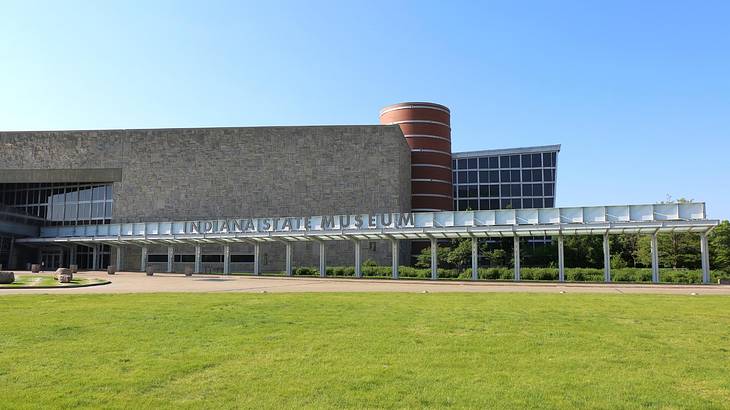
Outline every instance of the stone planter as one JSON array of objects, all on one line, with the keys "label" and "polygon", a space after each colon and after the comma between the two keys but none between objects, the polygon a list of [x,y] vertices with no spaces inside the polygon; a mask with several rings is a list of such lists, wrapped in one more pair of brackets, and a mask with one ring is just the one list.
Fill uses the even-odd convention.
[{"label": "stone planter", "polygon": [[60,268],[55,271],[54,275],[54,279],[55,279],[60,281],[60,277],[64,275],[65,275],[69,276],[72,280],[73,276],[73,275],[71,270],[67,268]]},{"label": "stone planter", "polygon": [[73,264],[69,266],[69,269],[72,271],[70,272],[74,274],[78,273],[78,265],[74,264]]},{"label": "stone planter", "polygon": [[[72,280],[72,275],[70,274],[60,274],[58,278],[59,283],[70,283]],[[69,271],[70,273],[70,270]]]},{"label": "stone planter", "polygon": [[40,271],[40,264],[32,264],[31,267],[31,272],[34,273],[39,273]]},{"label": "stone planter", "polygon": [[109,265],[107,268],[107,274],[110,275],[114,275],[116,273],[116,269],[115,266]]},{"label": "stone planter", "polygon": [[9,284],[13,283],[15,279],[14,276],[14,272],[2,271],[0,271],[0,284]]},{"label": "stone planter", "polygon": [[153,276],[154,272],[152,268],[153,267],[147,267],[146,271],[146,275],[149,276]]},{"label": "stone planter", "polygon": [[185,267],[184,272],[185,276],[192,276],[193,274],[193,268],[188,266],[189,267]]}]

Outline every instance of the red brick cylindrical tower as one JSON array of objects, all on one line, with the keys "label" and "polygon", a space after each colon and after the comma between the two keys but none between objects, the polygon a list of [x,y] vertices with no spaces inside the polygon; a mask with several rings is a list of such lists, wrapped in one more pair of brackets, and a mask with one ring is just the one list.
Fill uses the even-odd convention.
[{"label": "red brick cylindrical tower", "polygon": [[388,125],[399,125],[411,149],[412,211],[440,211],[453,209],[453,194],[451,144],[450,110],[443,105],[426,102],[407,102],[387,106],[382,109],[379,116],[381,124]]}]

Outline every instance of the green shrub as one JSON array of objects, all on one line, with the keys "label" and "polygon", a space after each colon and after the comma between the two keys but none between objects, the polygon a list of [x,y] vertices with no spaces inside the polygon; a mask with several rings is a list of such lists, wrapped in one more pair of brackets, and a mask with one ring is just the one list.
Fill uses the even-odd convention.
[{"label": "green shrub", "polygon": [[367,258],[362,264],[362,266],[377,266],[377,264],[375,260],[371,258]]},{"label": "green shrub", "polygon": [[[703,282],[701,270],[685,269],[669,269],[665,268],[660,270],[660,282],[667,283],[681,283],[694,284]],[[651,282],[651,268],[618,268],[611,271],[612,281],[617,282]],[[566,268],[566,281],[577,282],[604,282],[604,272],[602,268]],[[540,281],[558,281],[558,269],[551,267],[527,267],[521,269],[521,279],[527,281],[533,280]],[[507,267],[478,268],[478,280],[514,280],[514,268]],[[392,270],[390,266],[380,266],[371,261],[367,264],[363,263],[361,270],[364,277],[379,278],[387,278],[392,277]],[[428,279],[431,275],[430,268],[419,268],[408,266],[399,266],[399,276],[403,278],[411,278]],[[438,268],[438,275],[440,279],[448,279],[471,280],[471,268],[461,271],[449,268]],[[327,275],[334,277],[354,277],[354,266],[332,266],[327,268]],[[293,274],[300,276],[319,276],[319,268],[303,266],[294,269]],[[711,272],[711,282],[715,282],[720,278],[730,278],[730,272],[720,270]]]},{"label": "green shrub", "polygon": [[295,275],[302,276],[311,276],[318,275],[319,273],[318,269],[313,267],[298,267],[293,270],[293,274]]}]

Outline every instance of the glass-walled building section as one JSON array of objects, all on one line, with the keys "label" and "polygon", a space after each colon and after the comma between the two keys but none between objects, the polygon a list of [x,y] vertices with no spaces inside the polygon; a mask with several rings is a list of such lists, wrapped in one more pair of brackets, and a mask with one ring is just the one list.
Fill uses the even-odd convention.
[{"label": "glass-walled building section", "polygon": [[113,192],[111,183],[7,183],[0,185],[0,207],[5,215],[12,216],[22,216],[27,222],[45,226],[66,225],[101,224],[111,223],[113,211]]},{"label": "glass-walled building section", "polygon": [[535,208],[547,208],[555,206],[555,200],[557,168],[557,155],[560,149],[560,145],[498,150],[453,153],[453,164],[454,210],[485,210]]}]

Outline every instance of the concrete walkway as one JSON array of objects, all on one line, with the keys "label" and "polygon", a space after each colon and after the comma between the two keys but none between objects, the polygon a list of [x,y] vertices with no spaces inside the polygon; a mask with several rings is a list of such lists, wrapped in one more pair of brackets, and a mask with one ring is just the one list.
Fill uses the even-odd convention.
[{"label": "concrete walkway", "polygon": [[[629,284],[613,283],[609,284],[504,282],[433,281],[423,280],[385,280],[361,279],[293,277],[198,275],[187,277],[181,274],[156,274],[150,277],[138,272],[122,272],[112,276],[108,275],[104,272],[82,272],[78,276],[90,278],[102,278],[112,281],[110,285],[65,289],[0,289],[0,296],[10,294],[79,294],[177,292],[409,292],[417,293],[426,292],[521,292],[544,293],[623,293],[705,295],[730,295],[730,285],[675,285]],[[16,274],[31,274],[28,272],[16,272]]]}]

